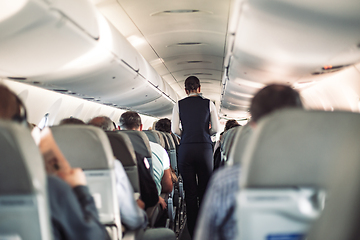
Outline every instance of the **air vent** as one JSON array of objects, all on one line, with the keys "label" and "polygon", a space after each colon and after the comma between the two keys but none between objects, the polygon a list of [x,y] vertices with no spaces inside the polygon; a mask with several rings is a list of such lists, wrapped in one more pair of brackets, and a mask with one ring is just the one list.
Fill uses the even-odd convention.
[{"label": "air vent", "polygon": [[199,61],[193,60],[195,61],[189,61],[179,62],[178,65],[186,64],[190,64],[203,63],[207,63],[205,64],[213,63],[209,61]]},{"label": "air vent", "polygon": [[150,14],[150,16],[167,16],[171,15],[188,14],[212,14],[212,12],[208,11],[204,11],[196,9],[176,9],[174,10],[168,10],[157,12]]},{"label": "air vent", "polygon": [[85,97],[82,99],[89,100],[94,100],[94,97]]},{"label": "air vent", "polygon": [[20,77],[7,77],[8,79],[22,81],[26,80],[28,78]]},{"label": "air vent", "polygon": [[179,43],[172,44],[170,45],[165,46],[168,47],[180,47],[195,46],[199,46],[206,45],[205,43],[199,42],[181,42]]},{"label": "air vent", "polygon": [[187,76],[197,75],[201,75],[210,76],[214,74],[209,73],[192,73],[191,74],[187,74],[183,75],[186,77]]},{"label": "air vent", "polygon": [[66,93],[69,91],[65,89],[54,89],[52,90],[58,92],[62,93]]}]

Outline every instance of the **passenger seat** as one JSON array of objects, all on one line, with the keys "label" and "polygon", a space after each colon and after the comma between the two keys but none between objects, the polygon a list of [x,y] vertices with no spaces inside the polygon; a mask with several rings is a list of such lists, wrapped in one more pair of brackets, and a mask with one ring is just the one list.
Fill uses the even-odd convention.
[{"label": "passenger seat", "polygon": [[46,176],[45,169],[42,157],[30,134],[29,129],[19,125],[19,124],[6,121],[0,121],[0,220],[0,239],[13,240],[45,240],[52,239],[50,217],[48,204]]},{"label": "passenger seat", "polygon": [[[360,141],[360,115],[347,112],[337,112],[307,111],[295,109],[289,109],[276,112],[260,120],[249,141],[244,154],[236,150],[241,146],[234,145],[230,155],[230,160],[243,159],[240,184],[240,190],[237,197],[237,214],[239,234],[237,239],[245,240],[252,239],[302,239],[307,233],[314,220],[318,218],[324,206],[325,196],[332,178],[337,174],[337,166],[354,164],[357,172],[360,156],[360,149],[358,145]],[[335,231],[336,223],[334,222],[328,230]],[[343,179],[343,187],[347,189],[349,183]],[[339,209],[338,215],[330,215],[335,219],[341,216]],[[339,208],[345,207],[348,201],[345,201]],[[349,194],[349,189],[341,192]],[[325,237],[317,239],[331,239]]]},{"label": "passenger seat", "polygon": [[99,212],[100,221],[109,229],[112,239],[121,239],[121,226],[120,215],[116,191],[116,181],[114,167],[114,157],[109,140],[104,131],[98,127],[78,125],[64,125],[60,126],[51,127],[54,138],[60,149],[70,164],[74,168],[82,168],[86,176],[87,182]]}]

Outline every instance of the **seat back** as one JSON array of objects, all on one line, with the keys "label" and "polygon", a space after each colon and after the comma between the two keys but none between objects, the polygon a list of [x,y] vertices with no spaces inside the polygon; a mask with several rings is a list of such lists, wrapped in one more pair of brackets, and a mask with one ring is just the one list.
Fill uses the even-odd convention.
[{"label": "seat back", "polygon": [[306,111],[295,109],[286,109],[270,115],[259,122],[250,139],[244,154],[236,151],[238,146],[234,145],[234,150],[229,154],[232,159],[243,158],[242,171],[240,183],[241,189],[238,196],[238,228],[241,229],[238,239],[274,239],[295,236],[299,237],[307,232],[309,227],[322,210],[324,198],[323,191],[327,189],[329,180],[333,175],[334,166],[340,161],[344,161],[344,157],[359,160],[360,150],[356,145],[360,139],[360,115],[347,112],[334,112]]},{"label": "seat back", "polygon": [[233,145],[234,140],[237,133],[242,131],[242,127],[240,126],[236,127],[234,127],[226,131],[223,135],[221,143],[221,147],[222,157],[223,157],[222,161],[227,162],[229,153],[231,148]]},{"label": "seat back", "polygon": [[229,158],[230,153],[232,150],[233,146],[236,146],[236,151],[239,153],[244,153],[245,150],[253,130],[249,123],[246,125],[240,128],[235,128],[234,133],[233,140],[232,144],[227,144],[230,146],[229,147],[226,151],[225,149],[226,155],[225,153],[227,161],[224,163],[228,166],[231,166],[235,164],[240,164],[241,162],[241,157],[237,158]]},{"label": "seat back", "polygon": [[144,130],[143,132],[146,134],[149,139],[149,141],[156,143],[160,145],[164,148],[165,148],[165,142],[163,137],[160,132],[159,132],[155,130]]},{"label": "seat back", "polygon": [[133,188],[135,193],[140,193],[139,180],[137,162],[134,150],[130,138],[126,134],[119,131],[108,131],[106,133],[109,139],[115,158],[121,162],[123,166]]},{"label": "seat back", "polygon": [[169,152],[170,163],[172,167],[175,171],[178,176],[177,156],[176,151],[176,146],[172,137],[170,133],[162,132],[165,137],[167,138],[169,145],[169,149],[168,154]]},{"label": "seat back", "polygon": [[120,212],[117,199],[116,186],[116,181],[114,169],[114,157],[108,137],[102,129],[93,126],[65,125],[57,126],[51,128],[54,138],[60,149],[73,168],[82,168],[86,176],[88,186],[92,195],[94,198],[99,213],[100,221],[107,226],[115,226],[117,230],[117,234],[121,238]]},{"label": "seat back", "polygon": [[141,155],[141,156],[146,157],[149,162],[151,175],[153,176],[153,171],[152,158],[151,160],[152,155],[151,148],[150,149],[149,139],[146,134],[142,131],[130,130],[121,130],[120,132],[125,134],[129,137],[135,151],[136,152]]},{"label": "seat back", "polygon": [[0,121],[0,220],[0,239],[42,240],[52,239],[50,219],[49,217],[46,176],[43,160],[41,155],[31,136],[29,129],[12,122],[4,121]]}]

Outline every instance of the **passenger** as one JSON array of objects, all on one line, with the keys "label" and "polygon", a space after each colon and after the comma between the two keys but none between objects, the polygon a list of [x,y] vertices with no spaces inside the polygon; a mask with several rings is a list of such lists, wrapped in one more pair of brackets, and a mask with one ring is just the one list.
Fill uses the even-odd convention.
[{"label": "passenger", "polygon": [[85,125],[85,122],[80,119],[71,117],[69,118],[65,118],[60,121],[59,125],[72,124],[76,124]]},{"label": "passenger", "polygon": [[[198,78],[194,76],[190,76],[185,81],[185,91],[188,97],[181,100],[174,106],[172,116],[172,132],[181,136],[178,158],[179,169],[184,181],[185,197],[187,213],[188,229],[192,238],[199,209],[201,203],[209,180],[213,170],[213,148],[212,141],[210,136],[219,132],[219,125],[217,113],[214,103],[208,99],[202,97],[200,93],[201,89],[200,82]],[[181,121],[182,131],[179,127]],[[209,129],[209,124],[212,127]]]},{"label": "passenger", "polygon": [[[233,240],[238,236],[236,218],[236,194],[239,189],[240,169],[240,165],[238,164],[230,167],[226,167],[218,170],[212,177],[200,213],[196,228],[195,239],[198,240],[207,240],[211,239],[215,240],[222,239]],[[256,127],[256,123],[263,117],[278,109],[292,107],[302,108],[302,105],[299,93],[287,85],[272,84],[264,88],[257,93],[252,100],[250,108],[250,112],[252,117],[250,123],[252,127]]]},{"label": "passenger", "polygon": [[[55,240],[72,240],[87,239],[91,240],[110,239],[104,227],[99,221],[98,213],[93,199],[86,184],[86,179],[82,170],[77,168],[67,173],[63,173],[56,175],[47,176],[47,183],[48,197],[51,215],[52,229]],[[0,85],[0,119],[10,120],[18,122],[26,125],[26,110],[20,99],[5,86]]]},{"label": "passenger", "polygon": [[171,121],[167,118],[163,118],[156,122],[155,129],[155,130],[164,132],[169,133],[171,133]]},{"label": "passenger", "polygon": [[226,122],[224,131],[226,131],[234,127],[241,126],[235,119],[230,119],[232,120],[229,120]]},{"label": "passenger", "polygon": [[[156,143],[150,142],[150,146],[152,153],[152,157],[154,173],[154,177],[158,192],[158,196],[161,192],[166,193],[171,193],[173,186],[171,177],[170,162],[168,155],[165,149],[160,145]],[[129,111],[122,114],[120,118],[120,127],[121,129],[142,131],[142,125],[140,116],[135,112]],[[166,208],[166,203],[159,195],[159,200],[163,208]]]},{"label": "passenger", "polygon": [[113,122],[109,117],[105,116],[99,116],[92,119],[88,122],[88,125],[90,125],[102,128],[105,131],[112,131],[116,130],[116,127],[114,128]]}]

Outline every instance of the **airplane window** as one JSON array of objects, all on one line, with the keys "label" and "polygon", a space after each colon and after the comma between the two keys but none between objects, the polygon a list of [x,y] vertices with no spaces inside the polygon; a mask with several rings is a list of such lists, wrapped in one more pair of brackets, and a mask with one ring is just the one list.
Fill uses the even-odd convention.
[{"label": "airplane window", "polygon": [[49,113],[46,113],[39,123],[38,126],[41,130],[42,129],[47,126],[48,126],[49,122]]}]

